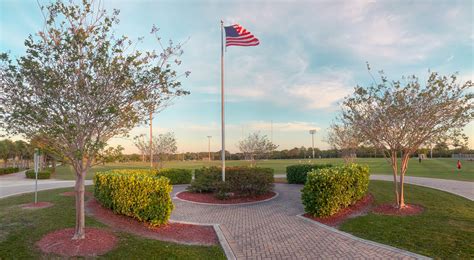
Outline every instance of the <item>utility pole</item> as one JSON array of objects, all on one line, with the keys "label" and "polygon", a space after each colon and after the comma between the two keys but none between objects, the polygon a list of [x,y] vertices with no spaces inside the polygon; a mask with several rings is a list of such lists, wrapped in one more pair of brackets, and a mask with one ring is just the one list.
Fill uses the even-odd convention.
[{"label": "utility pole", "polygon": [[314,129],[310,130],[309,132],[312,136],[312,157],[314,160],[315,156],[314,143],[314,135],[316,132],[316,130]]},{"label": "utility pole", "polygon": [[212,136],[207,136],[208,140],[208,156],[210,162],[211,160],[210,148],[210,144],[211,138]]},{"label": "utility pole", "polygon": [[271,141],[273,145],[273,120],[271,120]]}]

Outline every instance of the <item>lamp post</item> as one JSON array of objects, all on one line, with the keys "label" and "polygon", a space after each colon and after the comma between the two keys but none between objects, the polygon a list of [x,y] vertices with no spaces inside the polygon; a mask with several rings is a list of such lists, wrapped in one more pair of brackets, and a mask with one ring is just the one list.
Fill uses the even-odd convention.
[{"label": "lamp post", "polygon": [[207,136],[208,140],[208,157],[209,159],[207,160],[211,161],[210,148],[210,141],[212,136]]},{"label": "lamp post", "polygon": [[316,130],[314,129],[310,130],[309,131],[309,132],[312,136],[312,157],[314,160],[315,156],[314,143],[314,135],[316,132]]}]

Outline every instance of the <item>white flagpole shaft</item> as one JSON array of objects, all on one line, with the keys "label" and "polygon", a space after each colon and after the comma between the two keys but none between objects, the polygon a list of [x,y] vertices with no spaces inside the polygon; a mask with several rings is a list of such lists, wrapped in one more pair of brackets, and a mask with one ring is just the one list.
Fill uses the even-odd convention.
[{"label": "white flagpole shaft", "polygon": [[150,113],[149,115],[150,121],[149,125],[150,137],[149,143],[150,153],[150,168],[153,169],[153,145],[152,132],[152,128],[153,122],[152,124],[153,116],[153,109],[150,109]]},{"label": "white flagpole shaft", "polygon": [[38,150],[35,150],[34,157],[35,163],[34,167],[35,175],[35,205],[37,202],[37,194],[38,180],[39,162],[39,157]]},{"label": "white flagpole shaft", "polygon": [[222,148],[221,152],[222,168],[222,181],[225,182],[225,120],[224,99],[224,42],[223,37],[224,31],[223,22],[221,19],[221,126]]}]

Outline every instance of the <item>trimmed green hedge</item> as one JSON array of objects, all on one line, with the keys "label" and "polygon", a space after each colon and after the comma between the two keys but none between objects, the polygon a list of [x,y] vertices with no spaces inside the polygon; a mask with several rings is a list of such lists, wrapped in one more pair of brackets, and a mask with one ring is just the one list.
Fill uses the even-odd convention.
[{"label": "trimmed green hedge", "polygon": [[305,184],[307,177],[307,173],[312,171],[313,170],[328,168],[334,166],[330,164],[298,164],[296,165],[290,165],[286,167],[286,171],[287,181],[290,184]]},{"label": "trimmed green hedge", "polygon": [[154,169],[153,170],[147,169],[122,169],[112,170],[116,173],[120,173],[132,175],[141,175],[146,174],[151,176],[155,176],[159,177],[162,176],[170,179],[170,184],[174,185],[179,184],[187,184],[191,183],[192,179],[192,170],[172,168],[162,169],[158,170]]},{"label": "trimmed green hedge", "polygon": [[195,169],[195,179],[187,189],[193,192],[214,192],[217,197],[222,199],[228,197],[230,193],[234,196],[255,196],[264,194],[273,190],[273,178],[274,170],[270,168],[250,167],[226,167],[226,180],[224,184],[221,179],[221,168],[217,167],[205,167],[200,169]]},{"label": "trimmed green hedge", "polygon": [[[38,179],[49,179],[51,176],[51,172],[47,171],[39,171],[38,174]],[[26,178],[35,179],[35,174],[34,170],[29,170],[25,172]]]},{"label": "trimmed green hedge", "polygon": [[167,169],[162,169],[158,170],[157,175],[158,176],[163,176],[169,178],[172,185],[181,184],[190,184],[192,180],[192,170],[186,169],[169,168]]},{"label": "trimmed green hedge", "polygon": [[116,213],[132,217],[149,223],[153,226],[156,226],[167,223],[174,206],[172,202],[170,194],[172,187],[168,178],[155,176],[150,170],[113,170],[105,172],[99,172],[94,175],[94,196],[103,206],[113,210]]},{"label": "trimmed green hedge", "polygon": [[19,168],[17,167],[9,167],[5,168],[0,168],[0,175],[8,174],[13,173],[19,172]]},{"label": "trimmed green hedge", "polygon": [[306,183],[302,191],[302,201],[306,212],[318,217],[330,216],[336,213],[341,209],[346,207],[360,200],[367,193],[369,181],[369,168],[366,166],[362,166],[355,164],[344,166],[314,170],[308,174]]}]

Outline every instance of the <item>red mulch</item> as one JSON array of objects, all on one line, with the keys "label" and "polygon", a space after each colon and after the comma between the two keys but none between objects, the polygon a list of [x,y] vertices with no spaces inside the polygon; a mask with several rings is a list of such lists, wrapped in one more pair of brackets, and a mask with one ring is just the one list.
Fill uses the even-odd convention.
[{"label": "red mulch", "polygon": [[103,254],[114,248],[118,240],[114,235],[107,231],[95,228],[86,228],[85,233],[85,239],[77,240],[73,240],[74,228],[66,228],[68,229],[57,230],[46,235],[39,241],[35,244],[45,253],[51,253],[63,256],[95,256]]},{"label": "red mulch", "polygon": [[223,200],[215,198],[213,193],[197,193],[185,191],[177,194],[177,197],[183,200],[202,203],[217,204],[238,204],[243,203],[256,202],[266,200],[272,198],[277,194],[274,192],[270,192],[262,195],[251,197],[240,197],[230,198]]},{"label": "red mulch", "polygon": [[406,216],[411,215],[417,215],[421,214],[424,210],[422,206],[414,204],[406,204],[405,208],[400,209],[396,208],[396,206],[392,204],[382,204],[380,205],[379,205],[373,209],[373,212],[377,214],[388,215]]},{"label": "red mulch", "polygon": [[307,213],[302,216],[309,218],[313,220],[329,226],[336,227],[349,218],[354,217],[366,213],[370,208],[374,198],[370,193],[354,204],[340,210],[335,214],[331,216],[327,217],[315,217]]},{"label": "red mulch", "polygon": [[37,202],[36,205],[33,201],[33,203],[23,204],[20,206],[24,209],[36,209],[47,208],[52,206],[55,204],[48,202]]},{"label": "red mulch", "polygon": [[115,214],[114,212],[101,206],[93,197],[87,203],[87,212],[91,214],[100,221],[110,226],[115,229],[126,232],[153,239],[187,244],[208,245],[217,245],[219,242],[216,234],[212,226],[206,226],[187,224],[171,223],[157,227],[151,227],[144,223],[127,216]]},{"label": "red mulch", "polygon": [[[60,193],[61,196],[67,196],[74,197],[75,195],[75,191],[70,191],[66,192]],[[84,192],[85,196],[92,196],[92,193],[87,191]]]}]

